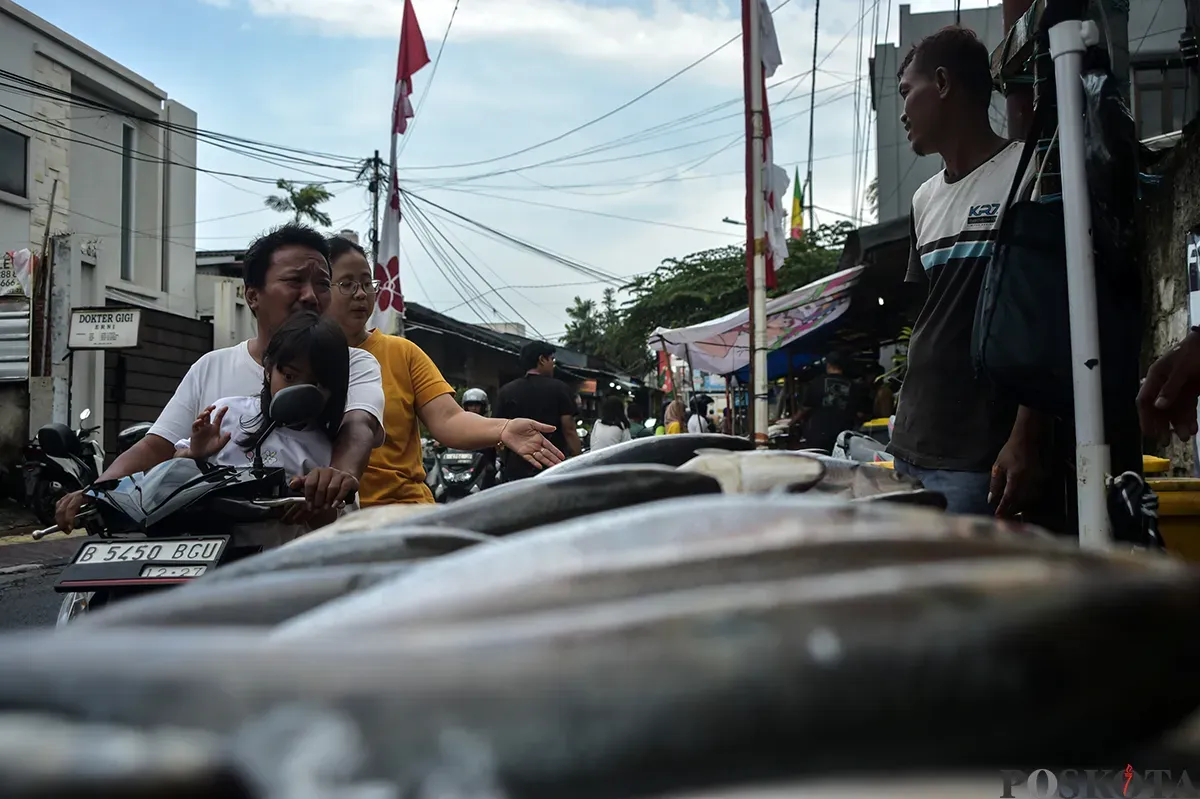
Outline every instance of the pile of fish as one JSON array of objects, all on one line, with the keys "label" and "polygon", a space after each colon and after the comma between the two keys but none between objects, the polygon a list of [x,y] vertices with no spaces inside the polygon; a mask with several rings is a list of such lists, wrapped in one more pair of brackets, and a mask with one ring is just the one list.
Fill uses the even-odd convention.
[{"label": "pile of fish", "polygon": [[906,772],[939,775],[927,783],[872,783],[839,796],[936,796],[962,771],[1001,796],[1000,769],[1122,767],[1137,755],[1153,768],[1185,769],[1195,748],[1169,743],[1200,705],[1200,577],[1188,566],[1159,553],[1089,553],[1034,528],[943,513],[944,498],[887,469],[804,454],[750,451],[746,441],[713,434],[640,439],[573,459],[529,480],[499,487],[455,504],[417,511],[382,508],[354,513],[318,534],[218,570],[179,589],[112,605],[55,634],[6,635],[0,645],[0,795],[7,797],[191,796],[395,799],[646,799],[825,795],[828,779]]}]

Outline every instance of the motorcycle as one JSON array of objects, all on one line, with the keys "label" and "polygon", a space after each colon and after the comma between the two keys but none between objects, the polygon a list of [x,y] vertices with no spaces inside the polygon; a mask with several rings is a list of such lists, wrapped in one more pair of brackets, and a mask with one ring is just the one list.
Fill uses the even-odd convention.
[{"label": "motorcycle", "polygon": [[[277,392],[269,408],[270,424],[257,442],[253,467],[216,466],[186,458],[171,459],[142,474],[95,484],[88,492],[91,500],[76,517],[89,535],[53,586],[56,592],[65,594],[57,622],[61,628],[84,613],[133,595],[191,581],[222,565],[288,542],[305,531],[301,526],[279,524],[278,519],[289,506],[305,502],[303,497],[288,496],[287,476],[281,468],[263,468],[260,449],[263,441],[275,427],[297,425],[315,417],[324,405],[324,397],[315,386],[297,385]],[[63,457],[73,444],[61,425],[48,425],[38,432],[44,449],[54,457]],[[60,530],[53,525],[31,535],[36,541]]]},{"label": "motorcycle", "polygon": [[439,444],[434,447],[435,464],[429,474],[432,478],[431,488],[437,503],[449,503],[466,497],[495,485],[498,472],[495,455],[485,451],[467,451],[444,447]]},{"label": "motorcycle", "polygon": [[63,423],[50,423],[39,430],[36,438],[25,447],[22,467],[26,502],[42,524],[53,523],[57,503],[64,495],[90,486],[103,470],[105,454],[99,441],[93,438],[99,427],[85,427],[84,423],[91,415],[90,409],[84,409],[79,416],[80,428],[73,430]]}]

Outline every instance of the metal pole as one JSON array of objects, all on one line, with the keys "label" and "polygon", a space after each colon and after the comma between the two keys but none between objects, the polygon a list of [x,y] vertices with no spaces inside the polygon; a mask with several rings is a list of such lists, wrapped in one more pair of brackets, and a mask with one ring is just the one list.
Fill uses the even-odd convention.
[{"label": "metal pole", "polygon": [[808,213],[807,224],[810,228],[815,225],[815,210],[813,192],[814,131],[815,127],[815,86],[817,74],[817,49],[819,38],[819,20],[820,0],[816,0],[814,8],[814,27],[811,80],[810,103],[809,114],[810,118],[808,155],[806,181],[806,197],[808,201]]},{"label": "metal pole", "polygon": [[1083,133],[1083,95],[1080,77],[1082,58],[1086,46],[1100,41],[1095,23],[1073,19],[1059,23],[1049,30],[1050,47],[1055,69],[1060,137],[1059,155],[1064,212],[1068,287],[1075,419],[1079,533],[1081,548],[1104,549],[1110,545],[1111,535],[1106,498],[1106,477],[1110,469],[1109,452],[1104,436],[1099,333],[1089,198],[1086,178]]},{"label": "metal pole", "polygon": [[375,150],[372,166],[373,174],[371,185],[372,199],[372,222],[371,235],[372,257],[372,271],[378,262],[379,246],[379,200],[381,176],[380,171],[381,161],[379,151]]},{"label": "metal pole", "polygon": [[766,357],[765,216],[763,183],[764,133],[763,118],[764,88],[761,48],[760,9],[758,0],[743,0],[743,31],[748,122],[750,127],[747,182],[749,219],[748,224],[752,270],[750,290],[751,360],[752,435],[756,445],[765,446],[767,442],[768,416],[768,399]]}]

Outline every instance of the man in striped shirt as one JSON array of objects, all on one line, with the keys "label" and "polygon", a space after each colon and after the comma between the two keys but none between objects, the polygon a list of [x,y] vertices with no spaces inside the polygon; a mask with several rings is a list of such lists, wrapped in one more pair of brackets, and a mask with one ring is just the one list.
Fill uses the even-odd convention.
[{"label": "man in striped shirt", "polygon": [[895,455],[897,471],[920,479],[926,488],[946,494],[949,512],[1010,515],[1021,511],[1036,489],[1035,456],[1043,422],[1035,414],[999,399],[975,374],[971,357],[971,331],[978,297],[1008,192],[1020,159],[1021,143],[1006,140],[992,130],[989,115],[992,87],[988,50],[970,30],[951,26],[919,42],[906,56],[898,77],[905,108],[901,120],[917,155],[941,155],[946,168],[922,185],[913,195],[910,263],[906,281],[928,286],[928,295],[914,327],[908,350],[908,366],[889,450]]}]

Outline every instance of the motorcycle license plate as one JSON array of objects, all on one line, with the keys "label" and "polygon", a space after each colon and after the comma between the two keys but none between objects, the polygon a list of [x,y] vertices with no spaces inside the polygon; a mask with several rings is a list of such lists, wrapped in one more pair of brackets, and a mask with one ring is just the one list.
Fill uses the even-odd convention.
[{"label": "motorcycle license plate", "polygon": [[82,545],[56,585],[56,590],[65,591],[123,586],[143,586],[181,583],[202,575],[219,562],[228,543],[228,536],[210,536],[201,538],[159,539],[128,541],[88,541]]}]

